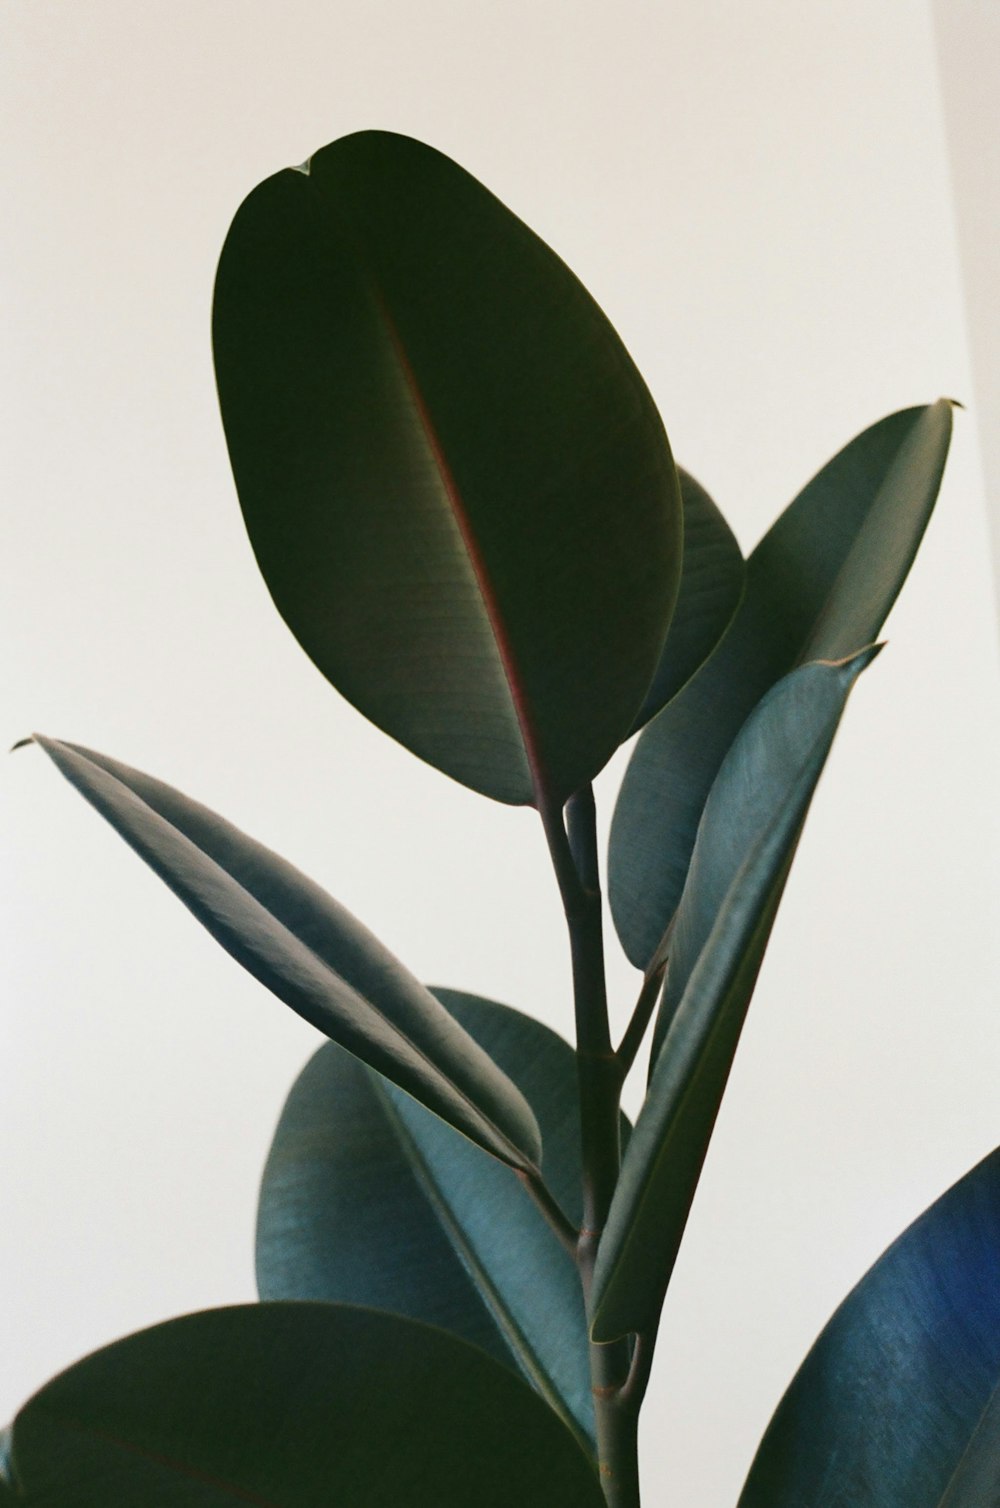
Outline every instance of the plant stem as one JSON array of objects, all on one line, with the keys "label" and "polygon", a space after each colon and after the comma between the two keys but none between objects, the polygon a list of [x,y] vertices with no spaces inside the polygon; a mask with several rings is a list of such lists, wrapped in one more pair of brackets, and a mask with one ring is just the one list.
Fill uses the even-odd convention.
[{"label": "plant stem", "polygon": [[660,994],[666,970],[666,960],[661,963],[653,963],[645,976],[633,1014],[617,1051],[617,1055],[623,1078],[627,1077],[646,1032]]},{"label": "plant stem", "polygon": [[[583,1179],[583,1221],[576,1255],[584,1296],[588,1300],[598,1245],[607,1217],[620,1170],[620,1096],[624,1074],[611,1042],[608,1019],[595,813],[592,789],[588,785],[567,802],[565,825],[561,811],[543,810],[541,814],[564,907],[571,949],[576,1025]],[[591,1375],[601,1483],[609,1508],[639,1508],[637,1449],[637,1410],[621,1398],[630,1370],[631,1354],[627,1339],[590,1347]]]}]

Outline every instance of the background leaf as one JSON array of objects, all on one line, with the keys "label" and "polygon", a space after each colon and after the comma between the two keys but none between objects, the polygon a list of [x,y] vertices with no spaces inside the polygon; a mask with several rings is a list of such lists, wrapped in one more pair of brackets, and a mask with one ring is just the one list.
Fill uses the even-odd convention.
[{"label": "background leaf", "polygon": [[509,803],[561,802],[599,770],[628,731],[657,665],[677,590],[681,557],[681,516],[676,470],[653,402],[617,335],[581,284],[539,238],[451,159],[405,136],[371,130],[346,137],[316,153],[304,171],[283,170],[259,185],[238,211],[223,250],[216,285],[213,328],[217,381],[235,479],[254,551],[275,604],[320,671],[362,712],[418,755],[475,789]]},{"label": "background leaf", "polygon": [[474,1348],[423,1325],[371,1311],[322,1305],[274,1304],[210,1311],[156,1326],[97,1352],[48,1383],[22,1408],[14,1424],[14,1468],[24,1501],[68,1508],[205,1508],[251,1502],[263,1508],[326,1508],[333,1502],[364,1508],[508,1508],[513,1501],[534,1508],[602,1508],[603,1500],[592,1466],[561,1423],[521,1381]]},{"label": "background leaf", "polygon": [[677,694],[713,650],[733,618],[744,591],[745,565],[739,546],[724,517],[705,489],[683,468],[678,468],[683,512],[684,536],[682,571],[677,603],[657,671],[630,733],[638,731]]},{"label": "background leaf", "polygon": [[[311,1059],[288,1096],[265,1167],[257,1224],[257,1278],[262,1299],[301,1299],[360,1304],[407,1315],[454,1332],[523,1374],[559,1412],[569,1411],[575,1429],[594,1434],[587,1329],[577,1268],[514,1173],[331,1042]],[[580,1222],[580,1145],[576,1057],[571,1047],[543,1024],[505,1006],[456,991],[436,990],[439,999],[519,1087],[533,1107],[542,1133],[544,1178],[577,1226]]]},{"label": "background leaf", "polygon": [[673,937],[648,1093],[626,1153],[597,1258],[593,1284],[591,1332],[595,1340],[608,1341],[630,1332],[654,1334],[766,944],[805,816],[852,685],[876,652],[869,650],[841,664],[817,663],[798,668],[770,691],[743,728],[724,763],[707,801]]},{"label": "background leaf", "polygon": [[92,751],[35,734],[35,739],[69,780],[167,884],[226,951],[280,999],[324,1033],[379,1070],[494,1155],[518,1168],[534,1167],[541,1150],[537,1126],[527,1102],[481,1048],[401,963],[345,909],[295,868],[215,814],[160,781]]},{"label": "background leaf", "polygon": [[679,902],[703,806],[716,774],[740,726],[766,690],[798,662],[846,657],[874,640],[907,575],[937,496],[951,434],[951,402],[941,399],[933,405],[895,413],[859,435],[824,467],[775,523],[748,559],[745,595],[735,619],[717,651],[667,708],[647,726],[636,745],[619,793],[610,840],[608,888],[612,915],[625,952],[635,966],[646,969]]},{"label": "background leaf", "polygon": [[740,1500],[740,1508],[969,1508],[995,1508],[1000,1499],[1000,1155],[996,1150],[939,1199],[888,1249],[837,1310],[808,1355],[768,1428]]}]

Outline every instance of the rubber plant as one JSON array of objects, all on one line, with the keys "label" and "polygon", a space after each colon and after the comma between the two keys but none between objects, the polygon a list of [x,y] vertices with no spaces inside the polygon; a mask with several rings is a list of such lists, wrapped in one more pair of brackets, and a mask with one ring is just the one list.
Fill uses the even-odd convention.
[{"label": "rubber plant", "polygon": [[[0,1502],[33,1505],[259,1504],[293,1508],[633,1507],[640,1502],[636,1433],[662,1306],[761,961],[808,809],[852,686],[877,654],[879,629],[909,570],[937,495],[952,427],[949,400],[894,413],[857,436],[806,485],[745,561],[715,502],[675,463],[653,400],[609,321],[559,257],[471,176],[435,149],[377,130],[349,136],[260,184],[239,209],[222,252],[213,310],[217,385],[236,485],[256,559],[279,612],[320,671],[368,719],[439,770],[497,802],[536,807],[565,912],[575,1000],[575,1046],[518,1010],[453,989],[428,989],[319,886],[220,817],[159,781],[84,747],[37,735],[34,741],[241,965],[328,1038],[292,1088],[264,1171],[256,1243],[261,1303],[182,1317],[119,1341],[66,1370],[25,1405],[6,1438]],[[1000,1501],[1000,1162],[994,1153],[902,1235],[837,1311],[792,1384],[749,1471],[742,1508],[971,1508]],[[616,932],[642,980],[630,1025],[617,1045],[609,1034],[593,780],[617,748],[637,733],[611,827],[606,883]],[[634,1129],[621,1117],[620,1089],[649,1032],[649,1083]]]}]

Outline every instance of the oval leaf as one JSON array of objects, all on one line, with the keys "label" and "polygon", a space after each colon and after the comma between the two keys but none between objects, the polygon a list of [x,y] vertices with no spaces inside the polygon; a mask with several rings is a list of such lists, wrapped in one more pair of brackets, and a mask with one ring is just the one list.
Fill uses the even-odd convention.
[{"label": "oval leaf", "polygon": [[764,699],[736,739],[707,800],[673,937],[656,1052],[647,1096],[624,1158],[594,1272],[591,1334],[596,1341],[609,1341],[628,1333],[654,1333],[766,944],[805,816],[852,685],[876,651],[869,650],[849,661],[805,665],[782,680]]},{"label": "oval leaf", "polygon": [[520,1092],[442,1006],[366,928],[319,887],[284,860],[212,812],[161,782],[98,753],[34,734],[60,770],[174,892],[228,953],[293,1010],[503,1161],[521,1169],[535,1166],[541,1150],[535,1118]]},{"label": "oval leaf", "polygon": [[630,732],[635,734],[675,696],[709,656],[729,626],[744,592],[745,565],[739,546],[724,517],[705,489],[683,468],[678,468],[683,512],[684,551],[678,600],[656,674]]},{"label": "oval leaf", "polygon": [[[257,1279],[261,1298],[323,1300],[391,1310],[456,1333],[520,1372],[576,1430],[591,1438],[594,1430],[586,1323],[577,1268],[515,1174],[335,1045],[327,1043],[311,1060],[289,1094],[265,1167],[257,1222]],[[463,993],[438,990],[437,996],[522,1091],[535,1111],[543,1139],[542,1171],[548,1185],[579,1227],[581,1174],[576,1056],[571,1047],[545,1026],[513,1009]]]},{"label": "oval leaf", "polygon": [[993,1152],[924,1213],[882,1256],[837,1310],[804,1361],[765,1434],[740,1501],[740,1508],[905,1508],[996,1508],[1000,1494],[1000,1150]]},{"label": "oval leaf", "polygon": [[617,931],[631,963],[646,969],[680,900],[701,813],[715,776],[739,728],[766,690],[795,665],[815,659],[841,659],[874,640],[908,573],[937,496],[951,434],[951,402],[942,399],[934,405],[895,413],[856,437],[809,484],[777,521],[748,559],[745,595],[734,621],[715,654],[642,734],[625,774],[613,819],[609,856],[609,899]]},{"label": "oval leaf", "polygon": [[14,1422],[13,1464],[19,1492],[26,1504],[58,1504],[60,1508],[191,1508],[253,1503],[260,1508],[325,1508],[332,1503],[367,1508],[507,1508],[514,1502],[537,1508],[602,1508],[603,1500],[592,1465],[560,1422],[522,1382],[479,1351],[439,1331],[394,1316],[324,1305],[276,1304],[209,1311],[158,1325],[97,1352],[51,1381],[25,1405]]},{"label": "oval leaf", "polygon": [[304,170],[283,170],[259,185],[238,211],[223,250],[216,284],[213,329],[218,390],[235,479],[253,549],[277,608],[318,669],[366,716],[418,755],[474,789],[509,803],[560,804],[600,769],[628,731],[657,665],[677,590],[681,556],[681,515],[676,471],[654,403],[615,332],[581,284],[547,246],[469,174],[443,155],[407,137],[371,130],[343,138],[314,155]]}]

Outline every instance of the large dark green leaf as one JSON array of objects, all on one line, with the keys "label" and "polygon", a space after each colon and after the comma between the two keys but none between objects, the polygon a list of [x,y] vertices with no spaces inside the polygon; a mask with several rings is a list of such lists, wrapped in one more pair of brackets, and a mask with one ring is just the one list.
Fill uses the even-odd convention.
[{"label": "large dark green leaf", "polygon": [[426,760],[473,788],[509,803],[559,803],[596,774],[628,731],[656,668],[677,590],[681,557],[681,515],[676,470],[653,402],[614,330],[584,288],[550,249],[480,184],[448,158],[410,138],[372,130],[343,138],[314,155],[303,170],[285,169],[262,183],[240,207],[222,253],[215,293],[214,344],[219,395],[235,479],[253,548],[277,608],[316,665],[366,716]]},{"label": "large dark green leaf", "polygon": [[742,723],[767,689],[797,663],[846,657],[874,640],[908,573],[937,496],[951,433],[951,403],[942,399],[934,405],[895,413],[861,434],[826,465],[782,515],[749,558],[745,594],[737,616],[718,649],[669,706],[646,727],[634,751],[621,788],[613,821],[609,858],[609,897],[616,928],[630,961],[645,970],[679,902],[702,809],[718,769]]},{"label": "large dark green leaf", "polygon": [[[392,1310],[457,1333],[523,1374],[560,1413],[568,1414],[588,1437],[594,1431],[586,1324],[577,1267],[513,1172],[339,1048],[328,1043],[309,1062],[287,1100],[265,1168],[257,1225],[257,1276],[261,1298],[325,1300]],[[543,1176],[576,1225],[580,1223],[580,1138],[575,1054],[568,1044],[539,1022],[506,1007],[459,992],[436,991],[441,1000],[523,1092],[536,1113],[543,1139]]]},{"label": "large dark green leaf", "polygon": [[718,775],[705,808],[673,936],[649,1090],[628,1147],[597,1258],[592,1299],[592,1335],[600,1341],[655,1329],[770,930],[805,816],[852,685],[875,651],[870,649],[846,662],[809,664],[789,674],[765,697],[737,738]]},{"label": "large dark green leaf", "polygon": [[519,1091],[421,983],[356,919],[302,873],[214,813],[161,782],[95,752],[35,734],[35,739],[69,780],[167,884],[227,952],[301,1016],[426,1105],[493,1154],[516,1167],[533,1168],[541,1151],[534,1115]]},{"label": "large dark green leaf", "polygon": [[689,474],[678,467],[683,511],[684,551],[678,599],[658,668],[631,731],[637,732],[677,694],[713,650],[734,616],[744,590],[745,564],[737,542],[724,517],[705,489]]},{"label": "large dark green leaf", "polygon": [[996,1508],[1000,1501],[1000,1152],[996,1150],[939,1199],[891,1246],[840,1306],[811,1350],[778,1409],[760,1447],[740,1501],[740,1508]]},{"label": "large dark green leaf", "polygon": [[522,1381],[472,1347],[428,1326],[373,1311],[312,1304],[272,1304],[211,1311],[159,1325],[97,1352],[53,1380],[29,1401],[15,1419],[13,1461],[21,1502],[47,1508],[218,1508],[239,1503],[266,1508],[510,1508],[603,1508],[595,1472],[569,1432]]}]

